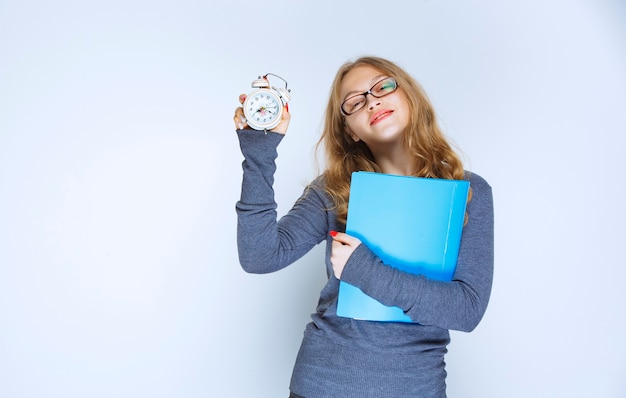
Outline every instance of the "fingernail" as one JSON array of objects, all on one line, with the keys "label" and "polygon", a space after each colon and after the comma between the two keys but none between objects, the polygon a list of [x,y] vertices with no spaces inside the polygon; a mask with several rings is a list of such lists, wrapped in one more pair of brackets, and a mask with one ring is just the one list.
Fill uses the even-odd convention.
[{"label": "fingernail", "polygon": [[329,232],[329,234],[333,237],[335,237],[337,235],[337,231],[332,230],[332,231]]},{"label": "fingernail", "polygon": [[289,109],[288,104],[285,104],[285,108],[287,111],[288,113],[289,111]]}]

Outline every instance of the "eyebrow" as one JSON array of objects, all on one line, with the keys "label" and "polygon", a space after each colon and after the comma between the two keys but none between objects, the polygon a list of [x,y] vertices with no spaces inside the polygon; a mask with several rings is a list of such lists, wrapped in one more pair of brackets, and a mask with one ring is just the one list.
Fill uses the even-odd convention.
[{"label": "eyebrow", "polygon": [[[385,74],[381,74],[376,76],[375,76],[370,80],[370,84],[374,84],[390,76]],[[347,93],[345,94],[343,98],[344,100],[354,95],[363,93],[363,91],[354,90]]]}]

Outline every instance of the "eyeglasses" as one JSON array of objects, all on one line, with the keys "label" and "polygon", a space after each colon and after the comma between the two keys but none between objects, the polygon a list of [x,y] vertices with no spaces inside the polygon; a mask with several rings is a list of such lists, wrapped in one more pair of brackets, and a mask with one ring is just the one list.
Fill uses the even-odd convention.
[{"label": "eyeglasses", "polygon": [[354,95],[348,98],[342,103],[341,108],[342,113],[346,116],[351,115],[362,109],[367,104],[367,94],[371,94],[374,98],[380,98],[392,93],[399,87],[396,81],[393,77],[386,77],[375,84],[367,91],[361,94]]}]

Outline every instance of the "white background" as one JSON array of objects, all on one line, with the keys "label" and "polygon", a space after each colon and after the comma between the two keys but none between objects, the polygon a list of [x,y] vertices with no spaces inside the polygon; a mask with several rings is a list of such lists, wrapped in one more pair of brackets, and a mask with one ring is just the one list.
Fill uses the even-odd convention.
[{"label": "white background", "polygon": [[242,160],[231,119],[239,93],[249,92],[252,79],[270,71],[286,78],[292,91],[292,124],[279,152],[276,192],[281,214],[288,209],[315,172],[313,147],[318,137],[331,80],[341,63],[367,53],[397,61],[420,81],[430,95],[446,133],[461,149],[468,168],[486,178],[493,186],[496,216],[496,271],[491,302],[483,322],[470,334],[454,332],[447,358],[449,397],[626,397],[626,336],[624,165],[626,122],[626,5],[620,0],[440,1],[335,1],[301,2],[112,0],[107,2],[23,0],[0,0],[0,397],[285,397],[296,350],[325,278],[321,246],[286,271],[262,276],[245,274],[237,264],[235,203],[239,194]]}]

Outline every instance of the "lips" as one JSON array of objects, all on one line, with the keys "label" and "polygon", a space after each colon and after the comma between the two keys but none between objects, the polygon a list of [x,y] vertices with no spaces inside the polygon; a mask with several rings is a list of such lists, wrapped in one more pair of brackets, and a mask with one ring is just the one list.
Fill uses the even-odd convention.
[{"label": "lips", "polygon": [[373,115],[370,119],[370,125],[372,125],[376,124],[392,114],[394,112],[391,110],[381,110]]}]

